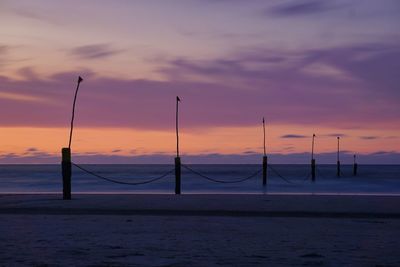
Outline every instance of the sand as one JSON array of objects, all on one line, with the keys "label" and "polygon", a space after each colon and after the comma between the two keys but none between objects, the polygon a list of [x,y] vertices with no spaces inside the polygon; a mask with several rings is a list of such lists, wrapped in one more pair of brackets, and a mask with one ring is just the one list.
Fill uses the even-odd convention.
[{"label": "sand", "polygon": [[220,195],[75,195],[72,201],[62,201],[58,195],[0,195],[0,266],[198,266],[400,266],[400,198],[392,196],[344,196]]}]

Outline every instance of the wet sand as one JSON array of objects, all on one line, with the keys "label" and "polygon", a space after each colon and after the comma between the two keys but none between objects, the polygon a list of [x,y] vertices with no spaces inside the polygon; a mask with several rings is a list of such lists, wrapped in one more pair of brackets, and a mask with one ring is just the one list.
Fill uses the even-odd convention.
[{"label": "wet sand", "polygon": [[400,198],[387,196],[310,196],[222,195],[75,195],[72,201],[62,201],[58,195],[0,195],[0,266],[212,266],[399,266],[400,234]]}]

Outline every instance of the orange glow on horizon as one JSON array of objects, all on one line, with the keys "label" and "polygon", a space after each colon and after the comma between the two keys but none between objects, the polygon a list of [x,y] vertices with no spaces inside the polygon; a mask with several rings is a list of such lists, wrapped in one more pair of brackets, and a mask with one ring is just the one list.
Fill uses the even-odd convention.
[{"label": "orange glow on horizon", "polygon": [[[175,154],[175,131],[140,130],[125,128],[77,128],[74,133],[72,145],[73,154],[97,154],[126,156],[160,154]],[[227,154],[241,154],[247,152],[262,153],[262,131],[261,127],[229,127],[198,129],[182,129],[180,133],[181,148],[182,154],[210,154],[214,153]],[[33,151],[44,152],[53,155],[59,155],[61,148],[67,145],[68,135],[68,128],[39,128],[17,127],[5,127],[0,129],[0,154],[13,153],[20,156],[29,155]],[[267,153],[279,153],[284,154],[310,152],[312,131],[304,126],[282,125],[267,125]],[[380,138],[359,138],[365,135],[365,130],[342,130],[341,146],[342,150],[362,154],[385,150],[390,151],[400,151],[400,144],[393,140],[396,132],[369,131],[368,136],[376,136]],[[336,150],[336,136],[327,136],[339,131],[334,129],[324,128],[314,132],[317,136],[316,143],[316,153],[332,152]],[[287,133],[298,135],[298,138],[281,138]]]}]

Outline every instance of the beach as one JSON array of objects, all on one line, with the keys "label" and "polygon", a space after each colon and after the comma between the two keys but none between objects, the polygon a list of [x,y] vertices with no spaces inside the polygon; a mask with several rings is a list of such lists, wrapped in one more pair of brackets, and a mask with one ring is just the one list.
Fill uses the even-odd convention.
[{"label": "beach", "polygon": [[400,248],[400,196],[355,195],[308,195],[206,194],[179,195],[153,194],[74,194],[72,200],[64,201],[59,194],[1,194],[0,199],[0,215],[1,243],[0,262],[3,266],[189,266],[399,266],[400,262],[397,252]]}]

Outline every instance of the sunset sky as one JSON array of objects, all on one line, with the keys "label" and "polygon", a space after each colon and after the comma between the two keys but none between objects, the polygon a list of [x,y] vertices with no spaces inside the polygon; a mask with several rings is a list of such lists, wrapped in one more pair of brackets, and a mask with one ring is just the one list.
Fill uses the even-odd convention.
[{"label": "sunset sky", "polygon": [[350,164],[352,154],[357,153],[361,163],[400,163],[400,0],[304,1],[168,0],[106,1],[0,0],[0,163],[59,163],[61,147],[67,146],[72,102],[78,74],[84,78],[77,101],[77,113],[72,149],[74,159],[83,163],[172,163],[175,150],[175,96],[180,95],[181,154],[187,161],[201,163],[258,163],[262,152],[262,117],[267,120],[267,151],[274,163],[308,163],[312,133],[317,134],[316,145],[317,161],[331,164],[335,162],[336,136],[340,136],[344,160]]}]

